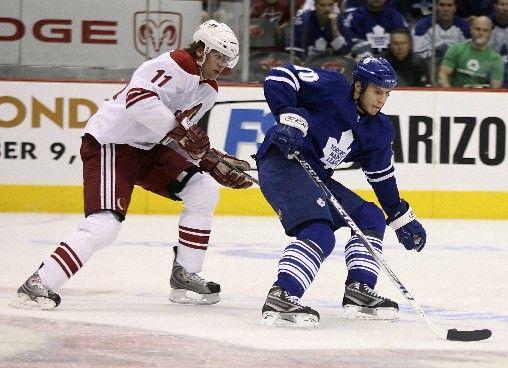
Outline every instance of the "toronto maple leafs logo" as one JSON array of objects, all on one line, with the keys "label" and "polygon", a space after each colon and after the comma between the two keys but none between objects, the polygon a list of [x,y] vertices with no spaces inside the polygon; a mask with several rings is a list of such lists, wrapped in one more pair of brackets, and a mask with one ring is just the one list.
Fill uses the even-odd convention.
[{"label": "toronto maple leafs logo", "polygon": [[346,157],[351,150],[350,147],[354,139],[351,129],[342,133],[339,141],[333,137],[329,137],[325,147],[323,149],[323,156],[320,160],[324,163],[324,169],[335,169]]},{"label": "toronto maple leafs logo", "polygon": [[366,33],[366,39],[370,44],[372,49],[380,52],[388,48],[389,42],[390,34],[386,32],[384,28],[381,25],[377,25],[372,28],[372,32]]}]

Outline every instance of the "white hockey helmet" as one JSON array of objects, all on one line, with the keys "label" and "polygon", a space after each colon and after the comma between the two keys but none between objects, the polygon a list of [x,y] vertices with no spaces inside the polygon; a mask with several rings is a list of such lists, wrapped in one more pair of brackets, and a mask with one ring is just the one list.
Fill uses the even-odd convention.
[{"label": "white hockey helmet", "polygon": [[229,58],[228,65],[229,68],[233,68],[237,64],[239,57],[239,43],[233,31],[224,23],[219,23],[214,20],[209,20],[199,26],[193,36],[193,42],[202,41],[205,45],[205,54],[207,54],[213,49],[223,54]]}]

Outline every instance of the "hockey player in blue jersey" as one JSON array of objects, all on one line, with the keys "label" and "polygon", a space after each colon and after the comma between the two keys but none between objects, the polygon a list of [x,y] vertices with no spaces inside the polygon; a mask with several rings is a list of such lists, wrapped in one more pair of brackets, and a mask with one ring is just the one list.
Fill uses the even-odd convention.
[{"label": "hockey player in blue jersey", "polygon": [[[278,215],[287,235],[296,238],[286,246],[279,260],[277,278],[270,290],[262,310],[262,325],[277,325],[318,326],[320,314],[311,307],[299,305],[299,300],[313,281],[322,263],[335,247],[334,231],[347,225],[293,156],[297,151],[305,158],[374,246],[375,250],[381,253],[386,223],[391,226],[406,249],[420,251],[425,247],[426,231],[415,218],[408,203],[400,197],[395,178],[391,145],[394,138],[394,129],[388,117],[380,112],[391,90],[396,84],[396,74],[390,64],[383,58],[367,57],[359,62],[353,72],[353,85],[349,84],[344,76],[334,71],[289,65],[273,68],[264,82],[265,97],[277,123],[267,133],[256,155],[261,191]],[[368,314],[370,318],[396,318],[398,310],[397,303],[374,292],[379,267],[357,236],[353,234],[345,246],[345,257],[347,268],[346,286],[342,303],[347,317],[354,318]],[[356,162],[360,164],[387,217],[378,206],[365,200],[332,178],[333,170],[342,162]]]}]

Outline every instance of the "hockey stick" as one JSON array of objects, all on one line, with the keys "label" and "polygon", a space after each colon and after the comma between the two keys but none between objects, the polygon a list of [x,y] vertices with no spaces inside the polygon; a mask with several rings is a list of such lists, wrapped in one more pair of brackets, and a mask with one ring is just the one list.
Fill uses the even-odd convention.
[{"label": "hockey stick", "polygon": [[460,341],[478,341],[487,339],[493,334],[489,329],[485,329],[468,331],[453,329],[446,330],[438,326],[428,317],[420,306],[415,300],[411,294],[394,273],[383,258],[374,251],[374,247],[333,195],[309,164],[298,152],[294,157],[300,164],[314,182],[323,192],[330,203],[334,206],[338,213],[346,222],[352,230],[363,242],[368,251],[385,272],[393,283],[399,290],[418,315],[427,325],[434,334],[439,338],[443,340]]},{"label": "hockey stick", "polygon": [[213,151],[209,150],[206,154],[212,158],[217,160],[225,165],[229,168],[236,171],[240,172],[248,178],[254,183],[258,185],[259,185],[259,181],[245,171],[233,165],[229,162],[213,152]]}]

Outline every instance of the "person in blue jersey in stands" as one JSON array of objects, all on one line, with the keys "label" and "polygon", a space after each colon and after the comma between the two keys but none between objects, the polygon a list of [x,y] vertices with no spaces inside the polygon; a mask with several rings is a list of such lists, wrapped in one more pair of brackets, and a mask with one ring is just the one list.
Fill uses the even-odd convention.
[{"label": "person in blue jersey in stands", "polygon": [[[268,131],[256,155],[261,191],[278,215],[286,234],[294,239],[286,246],[279,260],[277,278],[269,292],[262,310],[262,325],[275,325],[318,326],[320,314],[310,307],[301,305],[299,300],[312,283],[321,265],[335,247],[334,231],[347,225],[294,157],[297,152],[308,162],[370,241],[377,252],[381,253],[386,224],[390,225],[405,248],[419,252],[425,247],[426,233],[423,227],[416,219],[409,204],[400,197],[394,173],[392,143],[395,134],[393,126],[387,116],[380,112],[397,80],[395,71],[385,59],[368,56],[359,61],[353,72],[353,84],[349,84],[344,76],[334,71],[289,65],[273,68],[266,78],[264,84],[265,97],[276,122]],[[397,319],[398,304],[374,291],[380,268],[357,235],[352,234],[345,247],[347,274],[343,300],[344,316],[350,318]],[[360,164],[381,205],[382,210],[373,203],[366,201],[332,177],[335,168],[342,162],[355,162]]]},{"label": "person in blue jersey in stands", "polygon": [[396,8],[387,5],[387,0],[366,0],[364,5],[351,12],[346,18],[344,22],[347,28],[349,27],[351,34],[351,54],[357,61],[368,55],[380,56],[382,52],[388,49],[391,30],[402,28],[407,28],[407,23],[403,16]]}]

